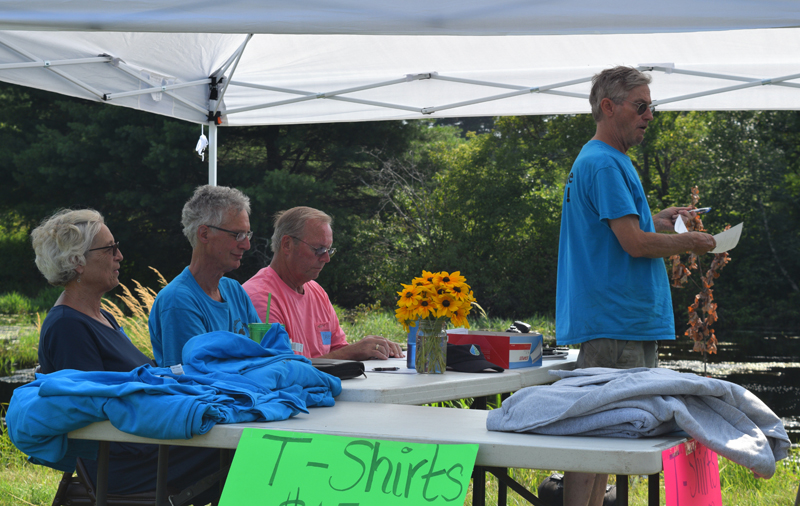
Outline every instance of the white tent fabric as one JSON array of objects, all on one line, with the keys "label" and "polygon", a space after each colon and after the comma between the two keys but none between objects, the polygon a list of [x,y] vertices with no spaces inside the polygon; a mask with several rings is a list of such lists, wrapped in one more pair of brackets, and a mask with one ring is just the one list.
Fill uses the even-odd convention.
[{"label": "white tent fabric", "polygon": [[2,0],[0,4],[0,30],[51,30],[185,33],[230,33],[396,35],[533,35],[627,33],[656,33],[731,30],[755,28],[797,27],[800,16],[800,6],[796,0],[612,0],[458,0],[262,0],[198,1],[194,0]]},{"label": "white tent fabric", "polygon": [[[402,2],[371,0],[308,1],[298,0],[203,2],[184,0],[133,1],[93,0],[0,1],[0,80],[161,114],[197,123],[207,123],[209,111],[220,110],[222,126],[412,119],[428,117],[574,113],[587,113],[591,76],[602,69],[619,64],[653,68],[652,96],[661,110],[800,109],[800,24],[800,2],[793,0],[624,1],[564,0],[541,1],[413,0]],[[223,77],[217,90],[223,101],[209,101],[209,77]]]}]

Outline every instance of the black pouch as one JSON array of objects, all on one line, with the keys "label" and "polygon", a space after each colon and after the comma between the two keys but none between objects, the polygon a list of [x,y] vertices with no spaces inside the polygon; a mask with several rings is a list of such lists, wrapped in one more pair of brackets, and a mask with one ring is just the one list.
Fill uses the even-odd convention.
[{"label": "black pouch", "polygon": [[351,360],[344,360],[320,358],[312,358],[311,361],[313,366],[319,370],[343,380],[349,379],[365,375],[365,367],[363,362]]}]

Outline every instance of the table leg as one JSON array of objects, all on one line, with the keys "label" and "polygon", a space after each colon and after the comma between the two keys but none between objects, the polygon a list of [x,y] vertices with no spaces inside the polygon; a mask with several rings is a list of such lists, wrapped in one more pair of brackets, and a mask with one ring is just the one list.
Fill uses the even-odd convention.
[{"label": "table leg", "polygon": [[487,409],[487,397],[483,396],[485,397],[475,397],[472,404],[470,405],[470,409],[474,409],[485,410]]},{"label": "table leg", "polygon": [[484,467],[479,466],[474,466],[472,475],[473,487],[473,506],[485,506],[485,482],[486,476]]},{"label": "table leg", "polygon": [[[231,466],[233,454],[232,450],[228,449],[220,449],[220,470],[225,469]],[[219,488],[220,498],[224,488],[227,476],[227,472],[220,477]]]},{"label": "table leg", "polygon": [[616,503],[617,506],[628,506],[629,501],[628,476],[626,475],[616,475],[616,490],[617,494]]},{"label": "table leg", "polygon": [[648,506],[659,506],[660,502],[660,474],[654,474],[648,476]]},{"label": "table leg", "polygon": [[109,466],[109,453],[110,443],[107,441],[99,441],[97,465],[98,469],[97,473],[96,494],[96,506],[107,506]]},{"label": "table leg", "polygon": [[169,453],[169,445],[159,445],[158,454],[156,493],[156,506],[169,506],[167,485],[168,479]]},{"label": "table leg", "polygon": [[[496,475],[498,478],[498,506],[507,506],[507,487],[505,482],[500,479],[498,475]],[[506,476],[508,471],[507,468],[498,468],[499,472]]]},{"label": "table leg", "polygon": [[529,490],[517,482],[508,475],[506,468],[502,468],[486,467],[485,469],[495,476],[498,480],[499,484],[502,484],[504,488],[507,487],[511,488],[527,501],[534,506],[549,506],[536,496]]}]

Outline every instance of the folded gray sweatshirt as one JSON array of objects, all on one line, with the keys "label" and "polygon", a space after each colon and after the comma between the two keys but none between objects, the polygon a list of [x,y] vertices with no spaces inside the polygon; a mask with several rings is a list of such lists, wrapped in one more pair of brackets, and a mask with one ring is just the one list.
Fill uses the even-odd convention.
[{"label": "folded gray sweatshirt", "polygon": [[681,429],[710,449],[727,458],[750,469],[760,477],[769,478],[775,473],[775,462],[787,457],[791,443],[780,419],[756,396],[742,387],[729,382],[660,368],[653,369],[641,368],[624,370],[601,368],[589,368],[570,371],[549,371],[562,379],[554,384],[524,388],[505,400],[501,407],[490,412],[487,418],[487,430],[522,432],[553,435],[596,436],[635,438],[662,435]]}]

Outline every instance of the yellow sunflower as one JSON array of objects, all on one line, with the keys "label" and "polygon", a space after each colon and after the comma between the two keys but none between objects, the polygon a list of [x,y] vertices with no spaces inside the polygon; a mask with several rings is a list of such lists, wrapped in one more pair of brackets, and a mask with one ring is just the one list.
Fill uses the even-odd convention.
[{"label": "yellow sunflower", "polygon": [[467,301],[470,296],[470,287],[465,283],[457,283],[450,287],[449,291],[453,297],[457,300],[462,301]]},{"label": "yellow sunflower", "polygon": [[440,286],[444,286],[448,288],[460,283],[464,283],[466,280],[466,278],[460,275],[460,271],[456,271],[451,274],[447,272],[443,271],[436,274],[434,278],[434,283]]},{"label": "yellow sunflower", "polygon": [[467,316],[470,306],[468,305],[463,305],[457,307],[452,313],[450,317],[451,322],[454,327],[459,327],[470,328]]},{"label": "yellow sunflower", "polygon": [[416,320],[416,317],[412,308],[406,307],[400,307],[395,310],[396,316],[396,320],[403,325],[405,331],[408,332],[409,328],[408,322]]},{"label": "yellow sunflower", "polygon": [[412,280],[412,284],[416,286],[424,286],[432,284],[425,278],[423,277],[416,277]]},{"label": "yellow sunflower", "polygon": [[452,296],[448,294],[437,296],[436,301],[436,317],[450,317],[459,307],[458,303]]},{"label": "yellow sunflower", "polygon": [[430,317],[435,308],[431,299],[421,299],[418,306],[414,310],[414,315],[420,318],[426,318]]},{"label": "yellow sunflower", "polygon": [[423,297],[420,293],[420,287],[411,285],[402,284],[403,290],[396,293],[401,296],[397,303],[398,306],[403,307],[409,307],[413,305]]}]

